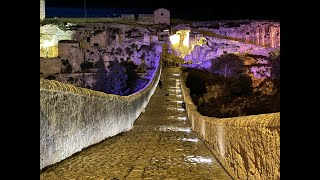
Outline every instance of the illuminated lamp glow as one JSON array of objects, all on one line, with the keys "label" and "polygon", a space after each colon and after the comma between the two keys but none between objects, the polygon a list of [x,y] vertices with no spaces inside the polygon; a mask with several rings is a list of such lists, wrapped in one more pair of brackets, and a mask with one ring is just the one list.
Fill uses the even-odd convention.
[{"label": "illuminated lamp glow", "polygon": [[178,103],[183,103],[183,101],[174,101]]},{"label": "illuminated lamp glow", "polygon": [[180,36],[176,34],[172,35],[168,38],[170,38],[170,41],[172,45],[176,45],[180,43]]},{"label": "illuminated lamp glow", "polygon": [[182,97],[182,95],[175,95],[178,97]]},{"label": "illuminated lamp glow", "polygon": [[179,76],[179,74],[175,73],[176,74],[172,74],[175,76]]},{"label": "illuminated lamp glow", "polygon": [[44,48],[48,48],[49,47],[54,46],[54,42],[52,41],[44,40],[44,41],[41,46]]},{"label": "illuminated lamp glow", "polygon": [[189,33],[187,30],[186,35],[183,41],[183,45],[189,47]]}]

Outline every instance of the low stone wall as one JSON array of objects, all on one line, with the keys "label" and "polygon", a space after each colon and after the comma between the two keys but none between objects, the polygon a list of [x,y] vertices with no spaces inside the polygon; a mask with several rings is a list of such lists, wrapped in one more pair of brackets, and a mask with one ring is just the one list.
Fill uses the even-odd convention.
[{"label": "low stone wall", "polygon": [[101,141],[107,138],[129,130],[133,127],[134,122],[147,105],[157,86],[161,72],[161,64],[154,73],[151,81],[147,84],[145,88],[138,92],[129,96],[121,96],[104,93],[61,83],[57,81],[40,79],[40,169],[58,162],[68,157],[84,148]]},{"label": "low stone wall", "polygon": [[263,179],[280,179],[280,112],[267,114],[245,116],[230,118],[218,118],[203,116],[199,113],[190,96],[190,91],[185,82],[186,80],[186,74],[181,75],[181,83],[182,91],[188,115],[189,120],[192,124],[192,128],[200,137],[210,149],[223,166],[234,179],[252,179],[256,180]]}]

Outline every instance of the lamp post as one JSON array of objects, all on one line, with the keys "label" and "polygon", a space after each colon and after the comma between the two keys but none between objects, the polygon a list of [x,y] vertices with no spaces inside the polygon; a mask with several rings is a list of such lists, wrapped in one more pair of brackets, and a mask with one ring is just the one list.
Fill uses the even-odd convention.
[{"label": "lamp post", "polygon": [[84,7],[85,19],[87,17],[86,8],[86,0],[84,0]]}]

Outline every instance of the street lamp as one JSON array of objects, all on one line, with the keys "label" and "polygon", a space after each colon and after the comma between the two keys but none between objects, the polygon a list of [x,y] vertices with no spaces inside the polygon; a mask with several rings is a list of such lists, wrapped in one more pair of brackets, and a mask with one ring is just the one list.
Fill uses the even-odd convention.
[{"label": "street lamp", "polygon": [[85,18],[87,17],[86,10],[86,0],[84,0],[84,6]]}]

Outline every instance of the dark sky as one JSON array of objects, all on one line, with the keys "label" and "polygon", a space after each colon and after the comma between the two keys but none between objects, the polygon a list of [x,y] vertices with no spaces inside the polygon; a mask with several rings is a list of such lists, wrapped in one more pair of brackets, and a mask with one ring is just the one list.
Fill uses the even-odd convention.
[{"label": "dark sky", "polygon": [[[274,20],[279,20],[280,5],[275,2],[270,1],[250,1],[212,0],[206,0],[208,1],[200,0],[163,0],[159,1],[153,0],[86,0],[87,8],[119,8],[123,9],[130,8],[143,8],[151,13],[156,9],[161,7],[170,10],[172,18],[178,18],[198,20],[214,20],[233,19]],[[46,0],[46,7],[84,7],[85,0]],[[145,11],[141,13],[149,13]]]}]

